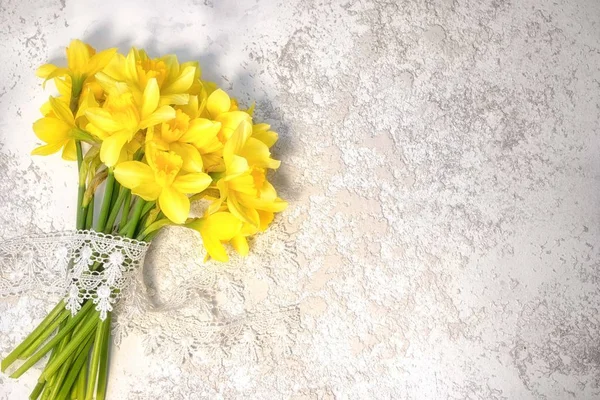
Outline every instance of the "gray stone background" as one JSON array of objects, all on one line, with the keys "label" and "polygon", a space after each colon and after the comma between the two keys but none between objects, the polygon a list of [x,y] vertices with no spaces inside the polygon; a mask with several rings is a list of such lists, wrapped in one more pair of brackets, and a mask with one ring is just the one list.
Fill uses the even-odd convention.
[{"label": "gray stone background", "polygon": [[[600,399],[600,111],[600,1],[592,0],[247,1],[82,1],[0,1],[0,237],[73,227],[74,169],[57,158],[32,158],[29,153],[36,143],[30,124],[39,117],[37,109],[47,97],[33,71],[48,60],[59,62],[70,38],[82,38],[98,48],[140,46],[157,55],[173,51],[183,59],[200,59],[204,76],[221,84],[244,102],[257,99],[258,117],[271,123],[282,135],[275,154],[284,162],[274,181],[291,206],[279,221],[292,236],[295,269],[287,271],[287,286],[265,279],[256,287],[299,299],[304,327],[290,360],[268,360],[242,373],[231,366],[185,372],[198,378],[197,390],[181,384],[181,370],[163,370],[161,377],[144,378],[144,354],[131,344],[132,361],[116,363],[111,373],[112,398],[194,398],[202,398],[387,399]],[[7,398],[20,398],[22,383],[0,377],[0,391]],[[25,334],[3,324],[1,339],[13,343]]]}]

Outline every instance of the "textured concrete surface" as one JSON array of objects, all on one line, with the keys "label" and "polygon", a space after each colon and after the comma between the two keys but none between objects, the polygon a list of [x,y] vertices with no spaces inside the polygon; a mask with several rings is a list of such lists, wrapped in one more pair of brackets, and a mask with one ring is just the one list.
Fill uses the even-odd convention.
[{"label": "textured concrete surface", "polygon": [[[264,359],[248,367],[235,364],[181,368],[148,358],[132,338],[116,357],[111,378],[112,399],[149,399],[171,394],[172,398],[417,399],[600,399],[600,3],[596,0],[526,0],[300,1],[77,1],[11,0],[0,2],[0,218],[3,238],[34,231],[71,228],[74,220],[70,200],[75,192],[74,169],[56,158],[32,159],[28,154],[36,142],[30,127],[45,96],[32,72],[48,59],[57,60],[70,38],[84,38],[98,47],[138,45],[155,54],[174,52],[184,59],[200,59],[205,76],[226,87],[243,101],[257,99],[258,116],[282,132],[276,155],[284,162],[274,181],[292,205],[273,232],[285,232],[286,249],[270,269],[286,265],[283,283],[266,273],[248,278],[251,295],[265,293],[301,303],[303,326],[290,357]],[[0,393],[18,399],[27,382],[0,378]],[[21,336],[5,324],[2,339],[13,343]],[[27,315],[16,300],[9,308],[12,315]],[[22,330],[33,325],[26,317]],[[260,253],[251,263],[261,264]]]}]

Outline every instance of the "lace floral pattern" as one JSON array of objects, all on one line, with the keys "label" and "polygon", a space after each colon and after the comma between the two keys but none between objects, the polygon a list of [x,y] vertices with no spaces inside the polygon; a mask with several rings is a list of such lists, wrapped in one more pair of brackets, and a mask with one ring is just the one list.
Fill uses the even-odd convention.
[{"label": "lace floral pattern", "polygon": [[[213,359],[232,358],[257,361],[265,352],[281,354],[289,353],[300,322],[299,309],[295,302],[280,298],[275,302],[263,301],[254,307],[247,305],[248,289],[244,281],[256,273],[245,259],[233,256],[229,263],[203,263],[205,254],[197,235],[191,231],[172,228],[157,237],[158,246],[150,248],[145,268],[138,271],[138,275],[117,306],[113,331],[116,343],[120,344],[123,338],[129,335],[141,335],[147,338],[143,345],[147,354],[159,354],[161,358],[171,359],[178,363],[190,361],[205,362]],[[265,237],[263,251],[264,265],[269,265],[273,261],[269,256],[273,238]],[[187,251],[174,251],[179,240],[185,240]],[[289,242],[289,235],[282,238],[279,234],[279,239]]]},{"label": "lace floral pattern", "polygon": [[[17,295],[33,290],[61,293],[66,294],[65,308],[75,314],[79,311],[84,300],[91,299],[99,312],[100,319],[104,320],[131,281],[134,271],[139,269],[149,244],[130,239],[92,231],[82,230],[16,238],[0,243],[0,296]],[[98,271],[93,267],[103,265],[103,270]]]},{"label": "lace floral pattern", "polygon": [[[243,286],[239,281],[239,275],[243,271],[234,262],[227,269],[203,266],[195,259],[181,260],[181,264],[171,265],[168,272],[179,279],[175,286],[161,292],[155,289],[161,285],[160,279],[144,283],[144,270],[141,266],[148,247],[147,243],[90,231],[76,231],[16,238],[0,243],[0,296],[27,295],[30,291],[66,294],[66,307],[74,314],[79,311],[84,300],[92,299],[102,320],[118,304],[114,322],[115,343],[119,344],[123,336],[134,332],[146,337],[145,344],[149,354],[161,349],[164,355],[182,364],[195,357],[207,360],[245,352],[247,358],[257,360],[261,348],[276,348],[284,354],[291,344],[291,335],[299,324],[299,310],[296,305],[247,313],[243,313]],[[219,305],[218,296],[229,299],[226,305]],[[105,267],[101,271],[92,270],[99,263]],[[193,274],[187,267],[193,265]],[[207,318],[197,318],[204,314]],[[158,270],[165,271],[161,265]]]}]

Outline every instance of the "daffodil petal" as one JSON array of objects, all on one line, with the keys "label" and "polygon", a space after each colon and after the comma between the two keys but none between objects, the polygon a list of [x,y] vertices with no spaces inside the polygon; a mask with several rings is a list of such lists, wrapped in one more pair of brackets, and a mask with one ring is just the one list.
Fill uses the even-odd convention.
[{"label": "daffodil petal", "polygon": [[247,241],[245,237],[241,235],[238,235],[232,238],[231,243],[234,248],[242,257],[246,257],[248,255],[249,251],[249,246]]},{"label": "daffodil petal", "polygon": [[160,195],[162,189],[159,185],[154,182],[147,182],[137,186],[132,189],[132,193],[138,196],[147,201],[153,201],[157,199]]},{"label": "daffodil petal", "polygon": [[251,134],[251,126],[247,121],[242,121],[226,143],[223,150],[223,158],[227,166],[233,161],[233,156],[241,151]]},{"label": "daffodil petal", "polygon": [[257,210],[260,218],[260,231],[264,231],[268,228],[269,224],[273,221],[274,217],[274,213],[272,212],[265,211],[261,210]]},{"label": "daffodil petal", "polygon": [[195,118],[199,116],[198,109],[198,96],[196,95],[188,95],[188,101],[184,104],[179,107],[179,108],[191,118]]},{"label": "daffodil petal", "polygon": [[235,178],[249,171],[249,165],[247,161],[244,157],[233,155],[230,161],[227,165],[227,173],[226,180],[230,180]]},{"label": "daffodil petal", "polygon": [[59,151],[62,147],[64,143],[52,143],[46,145],[40,146],[32,150],[31,154],[34,155],[39,155],[43,156],[53,154]]},{"label": "daffodil petal", "polygon": [[40,113],[46,117],[48,117],[52,112],[52,108],[50,103],[49,101],[44,103],[43,104],[40,108]]},{"label": "daffodil petal", "polygon": [[122,148],[125,144],[130,138],[129,132],[124,131],[115,133],[110,136],[106,137],[103,141],[101,145],[100,154],[100,159],[109,167],[114,166],[118,161],[120,157]]},{"label": "daffodil petal", "polygon": [[270,126],[267,124],[258,124],[261,125],[266,125],[267,128],[264,130],[259,130],[253,129],[252,137],[257,139],[264,143],[268,148],[272,147],[276,143],[278,139],[278,135],[276,132],[268,130]]},{"label": "daffodil petal", "polygon": [[226,241],[230,240],[241,232],[243,224],[240,220],[230,213],[222,211],[209,215],[206,219],[203,229],[210,232],[210,234],[222,241]]},{"label": "daffodil petal", "polygon": [[116,85],[117,81],[112,76],[107,73],[106,72],[106,68],[103,72],[99,72],[95,74],[95,78],[96,82],[101,87],[103,91],[109,93],[113,90]]},{"label": "daffodil petal", "polygon": [[56,65],[50,64],[49,63],[41,66],[36,70],[36,76],[40,77],[41,78],[45,78],[58,68]]},{"label": "daffodil petal", "polygon": [[182,142],[191,143],[200,148],[206,147],[217,135],[221,128],[221,124],[204,118],[198,118],[191,121],[187,130],[180,139]]},{"label": "daffodil petal", "polygon": [[90,123],[85,124],[83,123],[80,125],[82,129],[95,136],[101,140],[103,140],[109,136],[110,136],[110,133],[108,133],[100,129],[94,125]]},{"label": "daffodil petal", "polygon": [[126,161],[115,166],[114,171],[115,179],[123,186],[127,188],[132,189],[147,183],[154,182],[154,174],[148,165],[139,161]]},{"label": "daffodil petal", "polygon": [[208,97],[207,101],[206,108],[212,118],[215,118],[221,114],[229,111],[231,106],[231,100],[228,94],[221,89],[217,89]]},{"label": "daffodil petal", "polygon": [[187,94],[177,93],[179,94],[173,94],[165,95],[161,94],[159,104],[159,106],[168,105],[184,105],[188,104],[190,96]]},{"label": "daffodil petal", "polygon": [[282,212],[288,207],[288,203],[280,199],[279,198],[273,201],[253,198],[249,197],[248,199],[244,198],[244,204],[246,204],[253,209],[265,211],[270,212]]},{"label": "daffodil petal", "polygon": [[81,103],[77,111],[77,114],[75,118],[80,124],[79,118],[85,117],[85,113],[88,109],[97,108],[99,105],[97,101],[93,92],[88,90],[83,96]]},{"label": "daffodil petal", "polygon": [[117,52],[117,48],[111,48],[102,51],[93,55],[89,60],[86,67],[86,74],[91,76],[95,74],[104,68],[111,60]]},{"label": "daffodil petal", "polygon": [[275,189],[270,182],[266,181],[262,184],[262,185],[260,189],[260,197],[262,200],[269,201],[275,201],[277,198],[277,194]]},{"label": "daffodil petal", "polygon": [[182,193],[189,194],[194,194],[202,192],[205,189],[212,183],[212,178],[208,174],[202,173],[187,173],[189,174],[180,175],[176,177],[172,185],[174,189]]},{"label": "daffodil petal", "polygon": [[250,208],[245,206],[237,200],[237,195],[234,194],[235,192],[230,191],[227,198],[227,202],[228,208],[232,214],[241,220],[250,224],[256,227],[260,226],[260,219],[256,209]]},{"label": "daffodil petal", "polygon": [[176,117],[176,111],[172,107],[168,106],[162,106],[155,111],[146,119],[140,122],[139,126],[141,130],[142,129],[165,122]]},{"label": "daffodil petal", "polygon": [[234,179],[230,179],[229,175],[226,179],[224,179],[227,183],[230,189],[236,192],[243,193],[255,197],[257,192],[257,190],[255,186],[253,176],[249,174],[237,175]]},{"label": "daffodil petal", "polygon": [[49,97],[49,102],[51,106],[53,111],[58,118],[67,123],[71,126],[75,126],[74,118],[72,112],[67,105],[63,102],[53,97]]},{"label": "daffodil petal", "polygon": [[138,82],[139,79],[136,66],[137,65],[136,58],[136,49],[132,48],[127,55],[125,61],[125,75],[128,80],[134,82]]},{"label": "daffodil petal", "polygon": [[205,231],[200,232],[203,242],[204,246],[211,258],[221,262],[228,262],[229,258],[225,249],[221,241],[216,238]]},{"label": "daffodil petal", "polygon": [[169,54],[162,57],[161,56],[161,60],[165,63],[167,72],[167,76],[165,77],[165,81],[170,82],[174,81],[179,74],[180,70],[180,65],[176,55],[174,54]]},{"label": "daffodil petal", "polygon": [[102,74],[106,76],[105,80],[109,79],[113,81],[126,81],[126,76],[125,71],[126,59],[123,55],[119,53],[115,53],[113,57],[109,61],[102,71],[96,74],[96,79],[98,79],[100,74]]},{"label": "daffodil petal", "polygon": [[193,82],[196,72],[196,66],[186,66],[176,80],[171,83],[166,87],[164,87],[162,91],[165,95],[172,94],[181,93],[187,91],[191,86]]},{"label": "daffodil petal", "polygon": [[198,150],[193,145],[185,143],[177,142],[172,142],[169,149],[175,152],[183,159],[182,169],[187,172],[203,172],[203,161],[201,156]]},{"label": "daffodil petal", "polygon": [[186,220],[189,214],[190,208],[190,202],[187,196],[179,192],[174,187],[166,187],[168,188],[163,188],[158,198],[158,202],[161,209],[168,219],[177,224],[183,224]]},{"label": "daffodil petal", "polygon": [[71,128],[67,123],[59,119],[51,117],[45,117],[38,120],[33,124],[33,130],[37,137],[45,142],[49,143],[66,140],[69,136]]},{"label": "daffodil petal", "polygon": [[86,72],[85,67],[90,58],[90,54],[88,46],[84,43],[77,39],[73,39],[67,48],[67,62],[70,70],[79,75],[80,75]]},{"label": "daffodil petal", "polygon": [[60,100],[64,101],[66,105],[70,103],[71,93],[71,77],[67,76],[63,78],[57,77],[53,78],[54,83],[57,89],[61,96]]},{"label": "daffodil petal", "polygon": [[123,128],[119,122],[115,120],[112,114],[108,111],[104,109],[100,108],[91,108],[86,110],[85,114],[89,121],[98,128],[106,132],[115,132]]},{"label": "daffodil petal", "polygon": [[213,214],[219,211],[225,200],[228,194],[228,189],[227,185],[223,180],[219,180],[216,184],[219,191],[220,197],[214,201],[210,204],[207,211],[209,214]]},{"label": "daffodil petal", "polygon": [[245,158],[250,165],[257,166],[263,168],[275,169],[279,168],[281,162],[270,158],[271,154],[267,145],[256,138],[250,137],[245,143],[239,154]]},{"label": "daffodil petal", "polygon": [[65,160],[69,161],[73,161],[77,159],[76,147],[75,140],[68,140],[64,146],[62,154],[62,158]]},{"label": "daffodil petal", "polygon": [[141,119],[144,120],[150,117],[151,114],[157,109],[159,101],[160,95],[159,87],[156,78],[150,78],[144,90],[142,100],[141,115]]},{"label": "daffodil petal", "polygon": [[222,123],[221,132],[225,140],[229,140],[235,130],[239,127],[240,123],[244,121],[251,124],[252,118],[246,113],[242,111],[231,111],[219,115],[215,120]]},{"label": "daffodil petal", "polygon": [[46,76],[44,81],[42,85],[43,88],[45,88],[45,85],[48,80],[64,76],[70,76],[70,72],[68,69],[64,68],[56,68]]},{"label": "daffodil petal", "polygon": [[225,172],[225,165],[222,159],[222,155],[218,152],[213,152],[215,153],[202,154],[204,170],[208,172]]}]

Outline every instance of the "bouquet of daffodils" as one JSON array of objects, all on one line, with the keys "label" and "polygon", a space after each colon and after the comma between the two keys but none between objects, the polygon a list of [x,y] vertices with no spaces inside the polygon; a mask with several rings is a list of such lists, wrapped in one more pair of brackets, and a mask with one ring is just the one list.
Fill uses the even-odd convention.
[{"label": "bouquet of daffodils", "polygon": [[[34,123],[33,131],[44,144],[32,151],[37,155],[48,155],[61,152],[63,159],[77,161],[79,171],[76,227],[79,232],[113,235],[133,243],[147,243],[166,225],[186,226],[200,233],[209,258],[225,262],[228,258],[226,246],[230,246],[243,256],[249,252],[248,237],[267,228],[276,214],[287,206],[267,179],[267,170],[279,168],[280,162],[271,158],[270,148],[279,138],[267,124],[252,124],[253,107],[240,109],[237,101],[214,84],[201,80],[201,71],[197,62],[180,63],[174,54],[152,59],[142,50],[132,48],[126,56],[113,49],[96,52],[91,46],[74,39],[66,50],[67,68],[45,64],[36,73],[47,82],[53,82],[59,94],[41,107],[43,117]],[[113,283],[121,279],[124,264],[131,255],[126,251],[113,251],[109,256],[96,248],[85,247],[76,258],[68,261],[67,274],[70,279],[83,281],[85,276],[98,278],[90,289],[72,283],[68,294],[24,341],[1,361],[2,372],[18,360],[25,360],[10,376],[17,378],[50,352],[49,358],[30,399],[105,399],[112,305],[121,288]],[[201,200],[206,205],[200,218],[190,218],[190,201]],[[82,295],[88,289],[96,291],[93,295]]]}]

